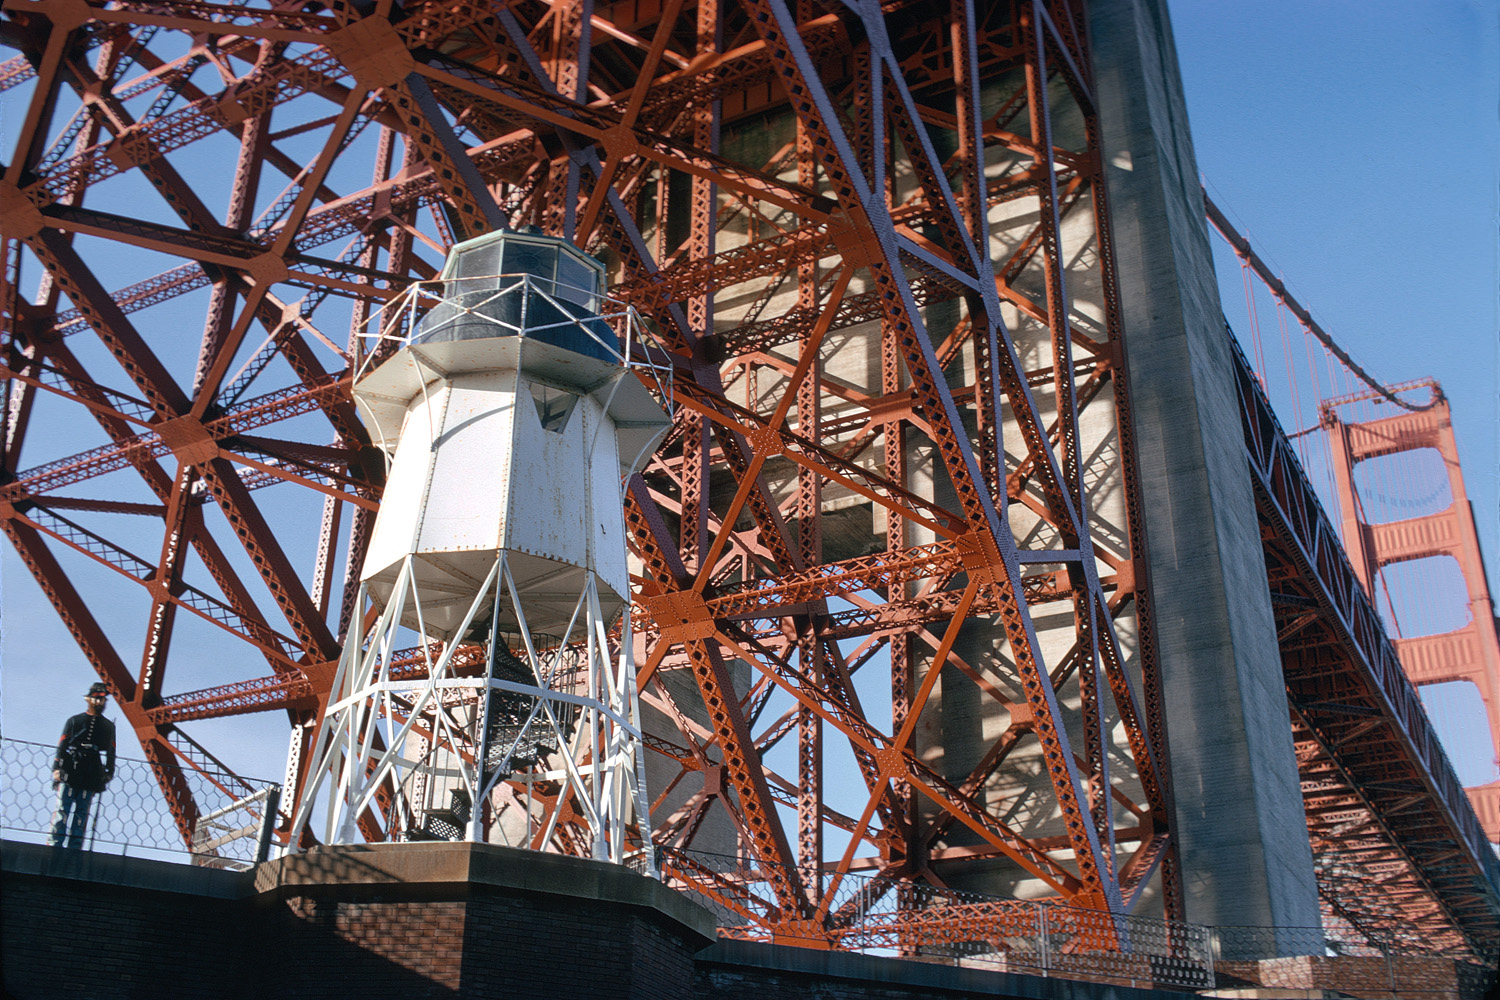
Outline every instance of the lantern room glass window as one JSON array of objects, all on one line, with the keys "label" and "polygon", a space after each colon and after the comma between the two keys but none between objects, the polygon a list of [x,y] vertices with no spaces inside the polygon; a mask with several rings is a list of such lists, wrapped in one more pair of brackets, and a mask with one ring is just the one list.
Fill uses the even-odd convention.
[{"label": "lantern room glass window", "polygon": [[503,231],[473,240],[456,248],[442,276],[446,280],[528,275],[538,280],[540,290],[597,313],[604,280],[603,267],[567,242],[545,236]]}]

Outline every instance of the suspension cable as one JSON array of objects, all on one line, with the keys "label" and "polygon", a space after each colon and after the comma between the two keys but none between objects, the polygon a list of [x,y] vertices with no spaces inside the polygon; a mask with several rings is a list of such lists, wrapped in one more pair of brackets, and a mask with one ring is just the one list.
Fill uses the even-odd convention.
[{"label": "suspension cable", "polygon": [[1388,401],[1409,411],[1420,412],[1435,406],[1436,399],[1423,404],[1412,403],[1402,399],[1363,369],[1323,330],[1249,245],[1248,241],[1236,231],[1205,189],[1203,193],[1205,210],[1209,219],[1243,262],[1250,267],[1287,309],[1353,374],[1372,390]]}]

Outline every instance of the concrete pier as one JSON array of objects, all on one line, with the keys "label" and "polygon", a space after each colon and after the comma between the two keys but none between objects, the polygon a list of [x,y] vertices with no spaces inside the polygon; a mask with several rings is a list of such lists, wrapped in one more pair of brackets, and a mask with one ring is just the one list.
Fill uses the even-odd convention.
[{"label": "concrete pier", "polygon": [[1166,4],[1155,0],[1098,0],[1090,5],[1091,33],[1118,269],[1122,298],[1163,684],[1170,727],[1170,759],[1176,806],[1174,829],[1182,866],[1187,919],[1196,923],[1319,927],[1319,907],[1277,643],[1229,353],[1206,228],[1201,190]]}]

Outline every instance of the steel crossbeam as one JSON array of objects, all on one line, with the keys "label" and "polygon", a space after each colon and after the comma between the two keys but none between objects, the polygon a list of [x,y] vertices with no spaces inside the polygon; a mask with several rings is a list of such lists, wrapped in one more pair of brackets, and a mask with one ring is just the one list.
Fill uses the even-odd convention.
[{"label": "steel crossbeam", "polygon": [[[373,612],[355,604],[357,577],[384,474],[347,396],[352,365],[391,346],[371,338],[398,292],[433,275],[449,242],[500,225],[539,225],[605,260],[614,294],[640,312],[666,343],[679,424],[629,493],[627,513],[639,591],[634,612],[658,841],[745,857],[769,876],[756,884],[696,873],[771,940],[837,940],[837,879],[871,869],[895,885],[956,883],[1122,913],[1153,892],[1176,912],[1178,875],[1120,320],[1082,7],[1070,0],[895,4],[757,0],[598,6],[587,2],[327,4],[16,0],[5,13],[19,57],[0,64],[0,88],[27,80],[0,191],[5,243],[6,468],[0,499],[7,534],[146,744],[181,826],[217,805],[192,801],[179,768],[219,768],[185,736],[197,720],[279,710],[309,748],[342,638]],[[989,939],[1005,912],[906,915],[878,931],[900,948]],[[117,585],[147,590],[144,630],[122,627],[97,566]],[[198,623],[212,623],[214,656],[202,657]],[[120,250],[150,261],[131,271],[112,264]]]}]

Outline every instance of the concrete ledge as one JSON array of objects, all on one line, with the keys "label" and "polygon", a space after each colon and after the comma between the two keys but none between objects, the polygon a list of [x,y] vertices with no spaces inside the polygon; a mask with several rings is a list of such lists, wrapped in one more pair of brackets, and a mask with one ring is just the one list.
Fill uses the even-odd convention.
[{"label": "concrete ledge", "polygon": [[485,844],[433,842],[429,843],[324,846],[262,864],[254,874],[254,893],[315,894],[324,887],[346,897],[356,887],[421,891],[421,887],[490,887],[559,896],[587,902],[603,902],[656,911],[708,945],[717,937],[713,914],[655,880],[614,864]]},{"label": "concrete ledge", "polygon": [[5,841],[0,842],[0,869],[7,873],[234,900],[272,893],[279,895],[335,893],[346,898],[362,889],[387,891],[400,887],[401,894],[420,897],[440,889],[459,895],[479,885],[652,910],[681,926],[701,947],[717,939],[714,914],[655,880],[614,864],[482,844],[458,843],[386,844],[324,847],[264,863],[253,871],[240,872],[88,851],[70,851],[42,845]]},{"label": "concrete ledge", "polygon": [[252,873],[234,871],[98,852],[69,850],[7,840],[0,843],[0,869],[7,874],[26,875],[223,899],[241,899],[253,893]]},{"label": "concrete ledge", "polygon": [[748,968],[820,980],[837,979],[856,981],[865,985],[885,985],[916,991],[921,995],[936,991],[967,995],[990,996],[1028,1000],[1182,1000],[1183,992],[1140,989],[900,959],[722,939],[693,957],[700,971],[710,966],[720,966],[727,972]]}]

